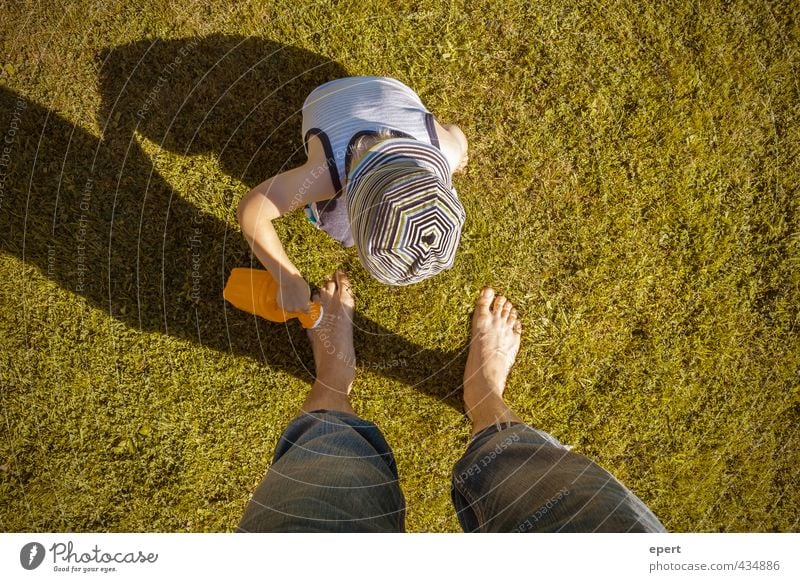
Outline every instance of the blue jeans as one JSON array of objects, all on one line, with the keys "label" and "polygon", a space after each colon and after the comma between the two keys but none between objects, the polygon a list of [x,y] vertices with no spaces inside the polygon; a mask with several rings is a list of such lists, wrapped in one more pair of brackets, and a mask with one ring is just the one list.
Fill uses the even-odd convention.
[{"label": "blue jeans", "polygon": [[[574,453],[547,433],[517,422],[486,428],[475,436],[453,470],[451,495],[462,529],[468,532],[664,532],[664,527],[643,502],[600,466],[582,455]],[[377,426],[352,414],[322,410],[303,414],[292,421],[279,439],[273,462],[246,509],[238,529],[247,532],[404,532],[405,501],[399,486],[397,467],[391,450]]]}]

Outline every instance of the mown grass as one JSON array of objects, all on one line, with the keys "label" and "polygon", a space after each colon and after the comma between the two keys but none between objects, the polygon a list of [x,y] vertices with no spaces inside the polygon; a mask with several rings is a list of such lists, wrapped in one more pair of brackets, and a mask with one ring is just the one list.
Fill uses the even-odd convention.
[{"label": "mown grass", "polygon": [[455,182],[469,216],[454,270],[410,288],[387,288],[368,278],[353,252],[342,250],[296,215],[283,219],[279,230],[299,268],[316,284],[340,264],[354,277],[358,306],[357,350],[363,362],[354,393],[354,409],[380,425],[397,455],[412,531],[457,531],[449,497],[449,472],[467,442],[468,426],[451,393],[458,387],[472,301],[483,284],[491,283],[519,305],[525,327],[522,348],[506,394],[522,417],[603,464],[639,495],[672,531],[798,530],[798,408],[800,401],[798,178],[800,91],[798,83],[798,5],[794,2],[396,2],[255,3],[85,2],[16,3],[0,16],[4,68],[0,76],[4,135],[15,125],[1,197],[0,358],[0,526],[4,530],[231,531],[266,467],[280,432],[299,406],[309,385],[310,353],[300,329],[257,322],[225,306],[220,291],[229,269],[251,262],[232,212],[240,196],[264,177],[302,160],[297,109],[314,85],[339,75],[392,75],[415,88],[440,121],[460,124],[471,142],[470,167]]}]

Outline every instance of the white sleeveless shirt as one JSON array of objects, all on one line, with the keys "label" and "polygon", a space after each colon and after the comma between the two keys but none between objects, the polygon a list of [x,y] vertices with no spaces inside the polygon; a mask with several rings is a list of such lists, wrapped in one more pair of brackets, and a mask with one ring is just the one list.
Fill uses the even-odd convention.
[{"label": "white sleeveless shirt", "polygon": [[382,77],[348,77],[326,83],[313,90],[306,99],[303,108],[302,131],[306,153],[310,136],[315,134],[322,143],[336,196],[330,200],[308,206],[309,220],[347,247],[354,245],[344,200],[342,196],[350,154],[350,144],[360,136],[382,130],[389,130],[397,137],[406,137],[422,141],[441,149],[435,128],[434,117],[425,107],[416,93],[406,85],[395,79]]}]

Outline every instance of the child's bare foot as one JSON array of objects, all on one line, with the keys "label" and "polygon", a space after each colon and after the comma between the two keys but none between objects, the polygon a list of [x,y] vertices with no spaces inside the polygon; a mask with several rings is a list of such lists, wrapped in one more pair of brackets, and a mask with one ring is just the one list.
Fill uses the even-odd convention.
[{"label": "child's bare foot", "polygon": [[314,299],[321,303],[323,314],[322,319],[316,327],[307,331],[314,355],[316,375],[315,383],[303,407],[305,411],[320,409],[353,411],[349,404],[348,395],[355,377],[355,354],[353,344],[353,324],[354,302],[349,279],[343,272],[337,271],[333,279],[327,281]]},{"label": "child's bare foot", "polygon": [[512,303],[502,296],[496,298],[492,288],[484,288],[477,300],[472,322],[471,343],[464,376],[464,401],[466,413],[473,422],[473,434],[496,422],[519,421],[518,417],[506,406],[502,398],[507,378],[516,357],[520,345],[521,323],[517,318],[517,312]]}]

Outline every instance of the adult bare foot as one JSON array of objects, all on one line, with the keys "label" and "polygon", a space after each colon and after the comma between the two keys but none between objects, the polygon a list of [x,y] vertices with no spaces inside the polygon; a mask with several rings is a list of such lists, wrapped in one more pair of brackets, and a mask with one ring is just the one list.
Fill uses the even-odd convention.
[{"label": "adult bare foot", "polygon": [[502,400],[507,378],[516,357],[520,345],[521,327],[517,312],[512,303],[502,296],[496,297],[492,288],[484,288],[477,300],[472,322],[471,343],[464,376],[464,403],[466,413],[473,423],[473,434],[492,424],[500,422],[521,421]]},{"label": "adult bare foot", "polygon": [[349,279],[342,271],[337,271],[333,279],[326,282],[314,299],[321,303],[323,314],[322,319],[316,327],[307,331],[312,348],[315,362],[316,380],[302,408],[305,411],[322,409],[343,411],[353,413],[348,396],[355,377],[355,354],[353,344],[353,324],[354,302]]}]

